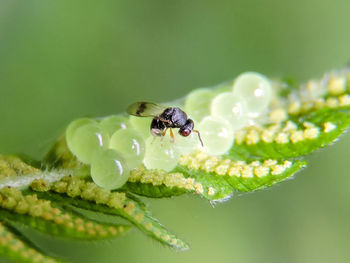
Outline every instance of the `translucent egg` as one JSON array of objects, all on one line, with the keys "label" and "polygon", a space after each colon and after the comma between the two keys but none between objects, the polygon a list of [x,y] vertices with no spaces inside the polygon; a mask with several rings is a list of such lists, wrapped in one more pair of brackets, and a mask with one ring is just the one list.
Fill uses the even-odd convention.
[{"label": "translucent egg", "polygon": [[270,105],[270,110],[273,109],[284,107],[287,102],[287,98],[283,95],[282,97],[281,94],[286,94],[287,92],[288,89],[289,91],[288,83],[284,82],[282,82],[279,80],[270,80],[271,88],[271,97],[269,107]]},{"label": "translucent egg", "polygon": [[89,124],[84,125],[76,129],[72,136],[71,140],[69,141],[68,146],[72,153],[83,163],[90,164],[94,155],[95,154],[102,149],[107,149],[109,144],[109,137],[106,132],[103,131],[98,124],[93,122]]},{"label": "translucent egg", "polygon": [[94,182],[99,186],[103,188],[111,190],[119,188],[124,185],[127,181],[129,176],[129,169],[126,162],[121,154],[116,151],[111,149],[101,151],[95,155],[91,164],[91,176]]},{"label": "translucent egg", "polygon": [[82,126],[93,123],[97,124],[98,123],[94,120],[89,118],[79,118],[81,119],[77,119],[71,122],[66,129],[65,136],[66,134],[66,141],[69,148],[70,150],[71,148],[71,144],[73,136],[76,130]]},{"label": "translucent egg", "polygon": [[131,125],[131,127],[138,131],[144,139],[148,138],[150,135],[150,126],[153,118],[143,117],[130,116],[129,121]]},{"label": "translucent egg", "polygon": [[120,129],[111,136],[109,147],[116,150],[123,155],[127,163],[129,168],[132,169],[140,165],[144,157],[145,151],[145,142],[141,135],[136,130],[132,129]]},{"label": "translucent egg", "polygon": [[219,94],[225,92],[232,92],[232,83],[226,83],[228,84],[223,84],[219,86],[214,87],[214,90],[212,90],[216,93],[214,94]]},{"label": "translucent egg", "polygon": [[232,147],[234,140],[234,135],[233,130],[230,124],[226,121],[218,117],[206,116],[200,123],[198,128],[201,134],[202,139],[204,144],[204,148],[208,154],[213,155],[220,155],[224,154]]},{"label": "translucent egg", "polygon": [[214,94],[216,93],[211,90],[207,89],[198,89],[193,91],[186,97],[184,105],[185,112],[194,120],[198,122],[200,121],[206,116],[210,114],[210,105],[212,98],[216,95]]},{"label": "translucent egg", "polygon": [[118,115],[113,115],[115,116],[110,116],[103,119],[100,123],[101,128],[108,133],[109,137],[110,136],[118,130],[121,129],[126,129],[131,124],[128,124],[128,119],[125,117]]},{"label": "translucent egg", "polygon": [[247,115],[247,103],[243,97],[236,96],[231,92],[225,92],[218,95],[212,100],[211,107],[211,114],[216,117],[220,117],[228,121],[231,125],[234,130],[240,129],[246,124],[248,120]]},{"label": "translucent egg", "polygon": [[181,155],[193,153],[195,149],[196,149],[200,146],[200,142],[197,134],[193,132],[188,136],[186,137],[181,136],[176,130],[174,141],[174,145],[177,150],[180,154]]},{"label": "translucent egg", "polygon": [[264,76],[258,73],[252,72],[248,72],[242,74],[238,76],[234,83],[233,88],[233,94],[236,96],[245,98],[247,102],[247,109],[251,114],[255,115],[260,113],[265,110],[268,106],[270,102],[272,90],[271,92],[271,85],[269,80]]},{"label": "translucent egg", "polygon": [[175,147],[175,143],[170,142],[170,138],[164,137],[162,141],[160,137],[156,137],[150,136],[146,141],[146,149],[144,158],[143,162],[147,169],[161,169],[168,172],[175,168],[178,162],[180,155],[177,148]]}]

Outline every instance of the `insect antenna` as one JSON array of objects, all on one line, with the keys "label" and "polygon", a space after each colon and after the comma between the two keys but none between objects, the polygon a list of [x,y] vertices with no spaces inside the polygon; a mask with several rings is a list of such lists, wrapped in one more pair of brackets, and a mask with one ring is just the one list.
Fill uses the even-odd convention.
[{"label": "insect antenna", "polygon": [[200,132],[197,130],[192,130],[192,131],[197,133],[198,135],[198,137],[200,141],[202,147],[204,147],[204,145],[200,135]]}]

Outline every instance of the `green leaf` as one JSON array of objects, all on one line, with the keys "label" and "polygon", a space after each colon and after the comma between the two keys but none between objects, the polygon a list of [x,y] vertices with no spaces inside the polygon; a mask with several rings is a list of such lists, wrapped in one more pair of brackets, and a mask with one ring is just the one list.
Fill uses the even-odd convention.
[{"label": "green leaf", "polygon": [[[282,82],[274,81],[277,97],[272,102],[268,113],[262,114],[261,119],[253,119],[254,124],[235,132],[235,143],[226,154],[219,156],[211,156],[200,150],[181,156],[177,165],[170,173],[161,170],[147,169],[143,165],[131,170],[128,182],[121,188],[116,191],[105,190],[93,183],[90,174],[90,166],[82,163],[70,152],[67,146],[65,136],[61,136],[41,162],[34,161],[27,157],[22,159],[17,156],[0,155],[0,256],[21,262],[58,262],[53,258],[49,257],[24,236],[13,226],[21,224],[49,235],[71,239],[95,240],[115,237],[128,230],[130,226],[120,224],[121,219],[130,223],[148,236],[164,245],[181,251],[189,248],[188,244],[171,233],[154,218],[139,196],[151,198],[164,198],[185,194],[199,196],[208,201],[215,202],[226,201],[238,192],[250,192],[268,188],[289,178],[306,166],[305,156],[334,142],[350,125],[350,76],[347,70],[331,76],[330,81],[310,82],[297,88],[295,84],[286,85]],[[213,87],[213,95],[231,90],[232,81]],[[108,215],[112,222],[106,223],[102,215]]]},{"label": "green leaf", "polygon": [[295,120],[295,122],[289,121],[276,125],[272,125],[262,128],[251,127],[241,131],[245,134],[236,140],[236,144],[226,156],[229,158],[246,160],[248,159],[271,158],[282,159],[302,156],[308,154],[333,142],[347,129],[350,124],[350,108],[331,109],[323,109],[310,113]]},{"label": "green leaf", "polygon": [[[149,236],[163,244],[179,250],[184,250],[188,249],[188,245],[183,241],[172,234],[156,220],[151,215],[144,204],[143,204],[137,199],[128,197],[124,192],[111,192],[100,188],[94,183],[85,181],[76,177],[68,176],[62,179],[62,181],[54,183],[52,185],[49,189],[36,193],[42,198],[58,202],[64,204],[69,204],[76,207],[96,212],[123,217],[142,231]],[[33,189],[36,189],[34,185]]]},{"label": "green leaf", "polygon": [[49,169],[60,169],[58,168],[67,169],[74,169],[77,167],[82,166],[82,165],[77,159],[69,150],[67,146],[65,135],[61,135],[58,139],[48,152],[43,159],[42,164],[48,168]]},{"label": "green leaf", "polygon": [[51,202],[43,199],[38,199],[36,195],[24,195],[22,192],[15,188],[4,188],[0,190],[0,206],[3,210],[0,215],[0,220],[18,222],[48,234],[56,236],[67,237],[75,239],[103,239],[113,237],[128,230],[128,226],[117,226],[105,224],[100,224],[75,215],[71,213],[52,206]]},{"label": "green leaf", "polygon": [[11,179],[16,176],[21,175],[36,174],[41,171],[38,169],[22,161],[19,157],[12,155],[1,155],[0,153],[0,181],[6,179]]},{"label": "green leaf", "polygon": [[[251,162],[239,161],[234,161],[230,159],[225,159],[217,157],[213,157],[200,152],[182,158],[181,163],[191,174],[195,179],[199,173],[203,181],[209,180],[215,188],[213,187],[208,193],[209,196],[215,197],[217,193],[219,195],[228,187],[222,187],[222,181],[224,181],[234,190],[245,192],[259,190],[273,185],[290,177],[306,165],[306,162],[301,160],[285,160],[281,161],[277,160],[269,159],[258,161],[256,160]],[[221,196],[225,199],[230,196]]]},{"label": "green leaf", "polygon": [[197,194],[211,201],[215,201],[226,200],[234,194],[234,191],[253,191],[269,187],[290,177],[306,165],[306,161],[296,160],[287,160],[281,161],[269,159],[248,163],[241,161],[234,161],[210,156],[201,152],[190,155],[183,156],[179,165],[170,173],[161,172],[156,170],[148,170],[143,167],[140,167],[132,172],[128,182],[123,189],[137,194],[149,197],[168,197],[188,193]]},{"label": "green leaf", "polygon": [[16,235],[14,229],[0,222],[0,256],[6,258],[13,260],[17,262],[30,263],[51,263],[62,262],[61,260],[57,260],[51,257],[49,257],[38,251],[38,249],[32,246],[29,241],[28,241],[21,235]]},{"label": "green leaf", "polygon": [[139,195],[155,198],[175,196],[187,193],[193,193],[204,197],[209,200],[225,199],[231,196],[233,189],[223,178],[217,177],[217,178],[199,171],[192,171],[180,165],[179,165],[170,173],[163,172],[158,170],[148,170],[143,167],[133,170],[130,175],[129,182],[125,185],[124,189]]}]

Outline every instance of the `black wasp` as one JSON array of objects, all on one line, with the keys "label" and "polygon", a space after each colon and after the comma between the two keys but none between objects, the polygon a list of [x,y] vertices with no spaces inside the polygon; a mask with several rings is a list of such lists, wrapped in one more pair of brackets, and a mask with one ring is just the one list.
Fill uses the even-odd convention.
[{"label": "black wasp", "polygon": [[153,117],[150,128],[151,134],[154,136],[165,136],[167,130],[170,129],[170,138],[174,139],[172,128],[179,128],[179,135],[186,137],[190,135],[192,131],[197,133],[201,144],[203,146],[199,131],[194,129],[194,124],[193,120],[188,118],[186,113],[177,107],[167,107],[159,105],[154,103],[148,102],[136,102],[127,107],[127,113],[134,116],[141,117]]}]

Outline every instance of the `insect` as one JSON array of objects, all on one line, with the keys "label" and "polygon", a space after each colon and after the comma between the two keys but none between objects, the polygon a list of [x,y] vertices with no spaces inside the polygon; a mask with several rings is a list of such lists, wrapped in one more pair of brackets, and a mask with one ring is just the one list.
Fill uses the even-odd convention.
[{"label": "insect", "polygon": [[198,130],[194,130],[194,124],[193,120],[188,118],[186,113],[177,107],[167,107],[153,103],[149,102],[136,102],[127,107],[127,113],[134,116],[141,117],[153,117],[150,127],[151,134],[154,136],[164,136],[169,128],[170,130],[170,138],[174,139],[172,128],[179,128],[179,135],[186,137],[190,135],[192,131],[198,134],[198,137],[201,144],[203,147],[203,143]]}]

